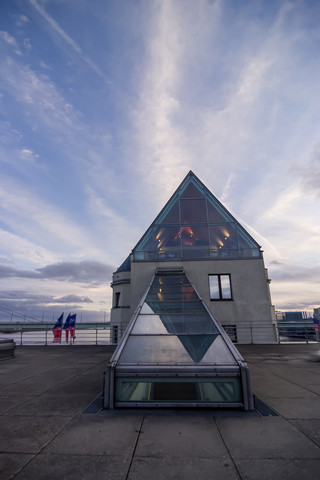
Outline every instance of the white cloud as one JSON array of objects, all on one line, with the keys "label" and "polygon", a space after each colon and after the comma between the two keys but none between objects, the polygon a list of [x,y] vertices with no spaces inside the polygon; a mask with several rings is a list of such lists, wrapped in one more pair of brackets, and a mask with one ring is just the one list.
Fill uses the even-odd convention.
[{"label": "white cloud", "polygon": [[0,31],[0,38],[4,41],[9,45],[13,47],[14,47],[14,53],[15,53],[20,56],[21,55],[22,55],[21,51],[19,48],[15,38],[5,31]]},{"label": "white cloud", "polygon": [[90,68],[93,71],[108,84],[109,82],[108,78],[104,74],[101,70],[99,66],[94,63],[87,55],[85,55],[79,45],[64,31],[53,17],[49,15],[45,9],[41,6],[37,0],[29,0],[29,2],[36,11],[40,16],[46,27],[46,29],[51,36],[56,41],[58,36],[59,41],[63,41],[66,46],[73,52],[77,54]]},{"label": "white cloud", "polygon": [[[5,256],[7,263],[16,262],[21,265],[37,265],[41,266],[58,261],[59,255],[57,252],[51,251],[37,243],[26,239],[23,235],[19,235],[19,233],[12,233],[6,230],[0,228],[0,250]],[[3,259],[1,259],[1,263],[3,263]]]},{"label": "white cloud", "polygon": [[[49,250],[51,249],[56,251],[56,256],[78,258],[86,257],[95,258],[103,258],[105,255],[103,251],[96,247],[87,229],[80,227],[66,214],[25,189],[22,185],[15,184],[3,178],[0,187],[0,218],[13,232],[17,232],[29,242],[36,243],[36,247],[34,253],[27,258],[34,257],[39,258],[36,253],[39,245],[46,245]],[[8,250],[11,250],[11,246],[7,246]],[[56,246],[59,245],[58,252]]]}]

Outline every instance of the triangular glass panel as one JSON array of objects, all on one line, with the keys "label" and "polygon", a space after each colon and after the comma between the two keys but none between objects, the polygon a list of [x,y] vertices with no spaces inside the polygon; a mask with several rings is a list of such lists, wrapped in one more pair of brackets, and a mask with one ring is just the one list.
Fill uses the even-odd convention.
[{"label": "triangular glass panel", "polygon": [[150,260],[163,261],[181,259],[194,259],[213,258],[219,255],[229,256],[233,258],[241,258],[261,255],[259,246],[245,230],[193,173],[190,172],[133,250],[133,261],[140,261]]},{"label": "triangular glass panel", "polygon": [[183,198],[199,198],[204,196],[203,190],[203,186],[196,185],[196,183],[195,182],[191,180],[185,187],[181,189],[180,197]]}]

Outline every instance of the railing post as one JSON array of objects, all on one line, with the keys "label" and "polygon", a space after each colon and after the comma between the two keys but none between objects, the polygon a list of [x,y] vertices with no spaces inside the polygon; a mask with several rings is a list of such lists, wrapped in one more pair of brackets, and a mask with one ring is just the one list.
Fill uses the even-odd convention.
[{"label": "railing post", "polygon": [[98,345],[98,328],[96,328],[96,345]]},{"label": "railing post", "polygon": [[21,347],[23,343],[22,340],[23,328],[21,328],[20,343]]}]

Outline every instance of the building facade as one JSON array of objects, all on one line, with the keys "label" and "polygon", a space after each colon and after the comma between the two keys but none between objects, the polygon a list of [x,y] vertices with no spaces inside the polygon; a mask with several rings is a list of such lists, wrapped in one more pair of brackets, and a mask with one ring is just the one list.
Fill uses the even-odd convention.
[{"label": "building facade", "polygon": [[252,237],[197,177],[191,170],[126,259],[113,275],[113,303],[111,313],[111,324],[113,341],[117,343],[135,312],[144,293],[150,284],[158,268],[174,269],[182,267],[184,271],[197,293],[216,320],[226,331],[235,343],[272,343],[276,341],[276,321],[274,309],[271,302],[268,273],[264,265],[263,254],[260,246]]}]

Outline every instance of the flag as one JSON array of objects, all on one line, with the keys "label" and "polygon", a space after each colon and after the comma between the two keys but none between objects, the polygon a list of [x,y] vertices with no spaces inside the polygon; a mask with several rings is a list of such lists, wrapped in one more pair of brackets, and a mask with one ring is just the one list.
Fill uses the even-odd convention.
[{"label": "flag", "polygon": [[74,315],[70,315],[69,323],[69,327],[75,327],[76,319],[76,314],[72,314]]},{"label": "flag", "polygon": [[65,323],[63,327],[64,330],[68,330],[70,325],[70,316],[72,315],[68,314],[68,318],[67,316]]},{"label": "flag", "polygon": [[64,311],[57,320],[53,328],[53,334],[54,336],[53,343],[59,343],[61,342],[61,338],[62,326],[63,323]]},{"label": "flag", "polygon": [[53,330],[55,329],[62,328],[63,319],[64,315],[64,311],[57,320],[53,328]]},{"label": "flag", "polygon": [[76,337],[75,336],[75,328],[76,318],[76,314],[74,314],[70,316],[69,327],[71,337],[73,340],[74,341]]}]

